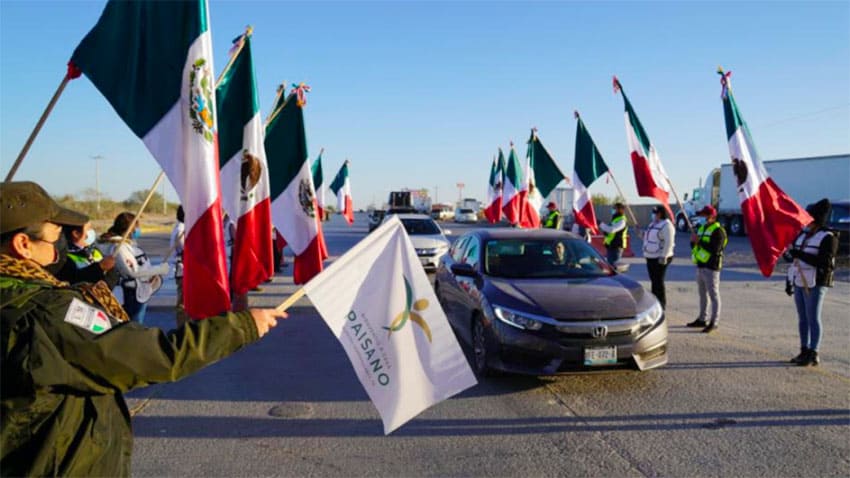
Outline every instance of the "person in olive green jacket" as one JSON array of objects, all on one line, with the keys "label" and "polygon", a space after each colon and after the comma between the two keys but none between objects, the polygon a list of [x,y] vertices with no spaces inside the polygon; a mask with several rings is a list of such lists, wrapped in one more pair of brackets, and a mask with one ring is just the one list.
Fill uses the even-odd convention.
[{"label": "person in olive green jacket", "polygon": [[255,309],[193,321],[169,333],[130,322],[104,282],[71,286],[48,273],[43,267],[58,259],[54,243],[61,235],[61,224],[84,225],[86,217],[57,205],[39,185],[29,182],[13,182],[0,185],[0,351],[0,422],[0,476],[130,476],[132,442],[130,415],[122,393],[148,384],[176,381],[259,339],[286,314],[269,309]]}]

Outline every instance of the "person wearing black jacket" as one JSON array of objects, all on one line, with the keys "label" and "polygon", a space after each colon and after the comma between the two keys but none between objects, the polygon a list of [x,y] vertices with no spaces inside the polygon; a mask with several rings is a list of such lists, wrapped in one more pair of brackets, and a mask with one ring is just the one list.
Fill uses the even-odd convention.
[{"label": "person wearing black jacket", "polygon": [[788,278],[793,287],[788,290],[789,295],[793,295],[799,320],[798,324],[801,343],[801,353],[790,361],[800,366],[819,365],[818,349],[822,333],[821,321],[822,305],[827,289],[833,286],[833,275],[838,244],[835,234],[824,227],[830,215],[831,205],[827,198],[807,207],[807,211],[814,219],[795,239],[786,255],[786,259],[791,259],[793,263],[788,270]]},{"label": "person wearing black jacket", "polygon": [[119,277],[117,272],[114,268],[115,262],[113,257],[104,255],[93,245],[97,236],[89,220],[84,226],[68,225],[63,225],[63,233],[56,245],[58,259],[57,263],[46,268],[58,279],[72,284],[87,283],[95,283],[103,279],[112,290],[118,282]]}]

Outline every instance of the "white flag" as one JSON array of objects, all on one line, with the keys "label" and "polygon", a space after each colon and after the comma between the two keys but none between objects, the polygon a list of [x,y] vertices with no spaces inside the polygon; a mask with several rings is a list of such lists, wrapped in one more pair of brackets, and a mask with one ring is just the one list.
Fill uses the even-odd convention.
[{"label": "white flag", "polygon": [[476,380],[441,308],[409,238],[397,217],[393,217],[373,232],[304,286],[313,304],[342,344],[361,382],[382,418],[386,435],[427,408],[476,384]]}]

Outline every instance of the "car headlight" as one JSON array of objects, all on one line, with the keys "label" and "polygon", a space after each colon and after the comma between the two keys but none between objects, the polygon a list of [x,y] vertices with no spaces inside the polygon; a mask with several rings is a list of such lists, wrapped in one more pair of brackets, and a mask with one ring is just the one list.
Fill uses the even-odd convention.
[{"label": "car headlight", "polygon": [[640,313],[636,315],[636,319],[640,324],[642,326],[651,326],[655,324],[659,321],[663,314],[663,310],[659,302],[655,300],[652,306]]},{"label": "car headlight", "polygon": [[517,328],[535,331],[541,329],[542,323],[539,321],[516,312],[499,306],[493,306],[492,308],[496,318],[509,325]]}]

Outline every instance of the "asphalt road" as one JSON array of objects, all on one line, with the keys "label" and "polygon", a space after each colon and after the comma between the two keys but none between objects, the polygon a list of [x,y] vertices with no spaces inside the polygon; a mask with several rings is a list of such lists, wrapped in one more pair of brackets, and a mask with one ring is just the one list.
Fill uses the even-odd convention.
[{"label": "asphalt road", "polygon": [[[765,280],[757,271],[746,238],[732,238],[721,280],[722,311],[720,331],[708,336],[683,326],[696,316],[698,302],[684,234],[678,236],[677,258],[668,272],[669,366],[642,373],[630,370],[598,371],[537,378],[511,376],[488,380],[426,411],[388,437],[383,435],[378,415],[362,389],[341,347],[306,298],[299,301],[285,320],[262,341],[178,383],[157,385],[130,393],[135,437],[133,472],[134,476],[834,476],[850,476],[850,286],[846,272],[825,298],[822,366],[814,368],[793,367],[786,361],[798,352],[796,316],[792,300],[784,294],[781,274]],[[336,219],[324,228],[331,255],[340,255],[367,234],[365,217],[359,217],[352,228]],[[290,267],[250,297],[252,305],[275,306],[295,290]],[[173,280],[153,300],[149,324],[166,328],[173,326]],[[142,243],[154,256],[168,250],[165,235],[150,235]],[[631,258],[629,274],[649,287],[643,258]],[[454,234],[473,227],[447,224]]]}]

